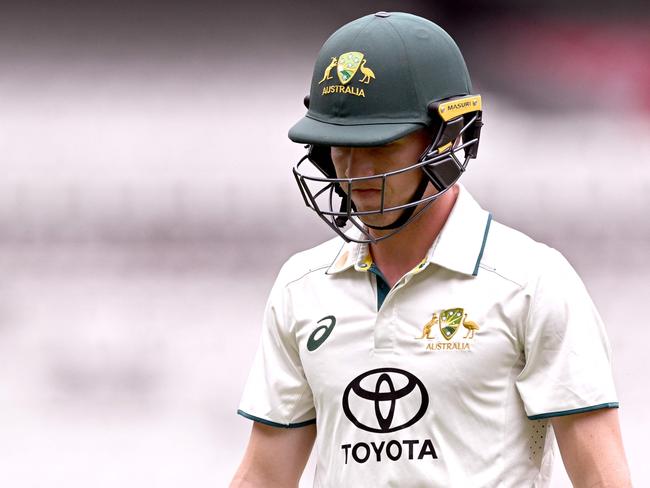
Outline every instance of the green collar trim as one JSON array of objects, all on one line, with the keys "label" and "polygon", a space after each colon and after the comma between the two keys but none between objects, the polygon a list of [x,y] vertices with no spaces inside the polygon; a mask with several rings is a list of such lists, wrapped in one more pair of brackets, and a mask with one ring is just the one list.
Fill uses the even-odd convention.
[{"label": "green collar trim", "polygon": [[477,276],[480,264],[484,251],[492,219],[492,215],[493,214],[489,213],[486,224],[482,243],[481,247],[475,266],[474,270],[472,274],[473,276]]},{"label": "green collar trim", "polygon": [[391,288],[388,284],[385,278],[378,267],[373,263],[368,270],[376,275],[377,291],[377,311],[379,311],[389,292]]}]

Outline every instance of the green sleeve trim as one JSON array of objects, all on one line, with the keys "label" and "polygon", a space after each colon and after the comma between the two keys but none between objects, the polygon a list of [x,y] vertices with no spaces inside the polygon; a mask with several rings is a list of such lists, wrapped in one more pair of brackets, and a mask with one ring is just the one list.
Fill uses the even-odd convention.
[{"label": "green sleeve trim", "polygon": [[306,421],[298,423],[292,424],[286,424],[278,423],[268,420],[257,417],[238,409],[236,413],[242,416],[253,421],[258,422],[270,426],[280,428],[298,428],[317,423],[316,422],[316,419]]},{"label": "green sleeve trim", "polygon": [[583,413],[606,408],[619,408],[619,402],[612,402],[610,403],[605,403],[593,406],[564,411],[560,411],[536,415],[527,417],[531,420],[536,420],[569,415]]},{"label": "green sleeve trim", "polygon": [[486,224],[485,228],[484,235],[481,247],[480,252],[477,259],[474,270],[472,274],[473,276],[477,276],[479,269],[480,264],[484,251],[492,219],[492,215],[493,214],[489,213]]}]

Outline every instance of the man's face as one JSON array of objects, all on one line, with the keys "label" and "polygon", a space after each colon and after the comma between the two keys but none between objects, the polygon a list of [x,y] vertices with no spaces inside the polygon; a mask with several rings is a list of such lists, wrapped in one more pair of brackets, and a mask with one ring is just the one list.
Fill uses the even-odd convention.
[{"label": "man's face", "polygon": [[[418,159],[431,141],[428,131],[420,130],[384,146],[358,148],[348,147],[331,147],[331,155],[338,178],[355,178],[379,175],[408,167],[416,163]],[[384,208],[394,207],[410,202],[424,175],[419,169],[387,177],[384,198]],[[353,183],[351,197],[358,211],[369,211],[381,209],[381,196],[382,178],[375,178]],[[372,226],[383,226],[391,224],[400,216],[400,211],[363,216],[362,221]],[[347,192],[346,186],[342,184],[343,190]]]}]

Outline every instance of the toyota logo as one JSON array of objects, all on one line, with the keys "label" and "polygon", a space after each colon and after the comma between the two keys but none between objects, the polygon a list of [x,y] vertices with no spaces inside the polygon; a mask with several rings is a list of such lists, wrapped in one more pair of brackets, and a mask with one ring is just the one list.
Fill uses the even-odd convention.
[{"label": "toyota logo", "polygon": [[425,386],[419,379],[409,372],[395,368],[380,368],[365,372],[351,381],[344,391],[342,404],[345,415],[358,428],[367,431],[377,433],[390,433],[409,427],[422,418],[426,411],[429,403],[429,398]]}]

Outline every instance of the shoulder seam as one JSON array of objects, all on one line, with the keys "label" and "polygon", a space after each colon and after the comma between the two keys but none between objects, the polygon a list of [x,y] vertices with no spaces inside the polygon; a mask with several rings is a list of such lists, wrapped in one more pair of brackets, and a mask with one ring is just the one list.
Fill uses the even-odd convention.
[{"label": "shoulder seam", "polygon": [[[345,245],[345,242],[344,242],[339,249],[335,255],[332,261],[327,267],[328,271],[334,264],[339,256]],[[331,274],[327,272],[326,272],[326,274]]]},{"label": "shoulder seam", "polygon": [[319,267],[312,269],[311,269],[298,278],[288,281],[284,286],[286,287],[298,281],[299,281],[308,275],[316,271],[323,270],[321,269],[326,269],[330,266],[326,264],[327,265],[322,265]]},{"label": "shoulder seam", "polygon": [[501,278],[514,284],[521,288],[525,288],[525,285],[524,285],[505,276],[497,272],[496,269],[482,264],[481,263],[480,268],[485,270],[498,276]]}]

